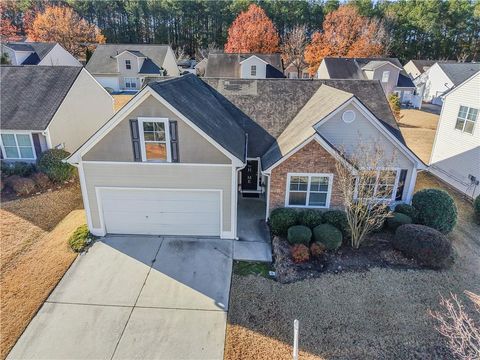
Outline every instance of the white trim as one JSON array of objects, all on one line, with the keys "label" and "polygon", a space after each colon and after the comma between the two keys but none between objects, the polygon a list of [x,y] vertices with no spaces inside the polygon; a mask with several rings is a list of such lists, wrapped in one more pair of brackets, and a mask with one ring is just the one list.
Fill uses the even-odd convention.
[{"label": "white trim", "polygon": [[416,183],[417,173],[417,169],[414,167],[411,174],[410,179],[409,187],[404,200],[405,203],[411,203]]},{"label": "white trim", "polygon": [[243,64],[242,63],[247,61],[253,58],[257,58],[258,59],[264,63],[268,65],[269,63],[266,61],[262,59],[256,55],[252,55],[247,58],[239,62],[239,64]]},{"label": "white trim", "polygon": [[[332,173],[291,173],[287,173],[287,178],[285,196],[285,207],[296,208],[315,208],[324,209],[330,207],[330,203],[333,186],[333,182],[334,174]],[[314,206],[308,205],[310,196],[310,185],[312,177],[328,177],[328,188],[326,198],[326,202],[325,206]],[[306,192],[306,205],[289,205],[289,199],[291,178],[296,176],[301,177],[308,177],[307,190],[298,192]],[[316,192],[319,193],[324,193],[322,192]]]},{"label": "white trim", "polygon": [[[375,193],[378,185],[378,179],[380,171],[395,171],[396,175],[395,174],[395,179],[392,191],[392,195],[390,199],[388,198],[375,198],[377,197],[369,198],[364,198],[364,200],[370,200],[374,202],[381,202],[383,201],[396,202],[396,195],[398,188],[400,173],[402,169],[398,167],[382,167],[374,169],[362,169],[366,171],[370,170],[374,170],[377,172],[375,182]],[[357,177],[355,184],[354,199],[358,199],[358,179]],[[414,166],[413,168],[415,171],[416,169]],[[401,200],[397,202],[402,202]],[[411,187],[411,182],[410,185]]]},{"label": "white trim", "polygon": [[95,186],[95,192],[97,203],[97,208],[99,216],[100,225],[100,229],[106,234],[106,229],[101,199],[101,190],[121,190],[128,191],[132,190],[149,191],[181,191],[204,192],[215,192],[219,194],[219,206],[220,224],[219,235],[222,239],[230,237],[223,237],[230,235],[233,231],[227,232],[223,231],[223,189],[196,189],[174,188],[166,188],[144,187],[121,187],[99,186]]},{"label": "white trim", "polygon": [[[10,135],[14,135],[17,151],[19,156],[21,155],[16,135],[29,135],[33,158],[10,158],[6,156],[6,152],[4,146],[3,141],[0,136],[0,145],[2,156],[3,159],[9,161],[9,160],[16,161],[33,161],[37,159],[36,151],[35,146],[33,140],[33,131],[13,130],[2,130],[1,129],[0,134]],[[38,133],[40,132],[36,132],[34,133]],[[21,147],[25,147],[27,146],[23,146]]]},{"label": "white trim", "polygon": [[[138,128],[141,145],[141,156],[143,162],[157,162],[163,163],[167,162],[168,163],[172,162],[171,155],[170,131],[169,124],[169,118],[149,117],[137,117],[139,128]],[[148,160],[146,157],[146,153],[144,133],[144,129],[143,124],[146,122],[155,122],[164,124],[165,139],[166,155],[166,160]],[[162,141],[157,143],[163,143]]]},{"label": "white trim", "polygon": [[195,163],[191,163],[159,162],[136,162],[130,161],[132,162],[118,161],[101,161],[91,160],[93,161],[86,160],[81,162],[85,164],[106,165],[137,165],[160,166],[188,166],[211,167],[231,167],[231,164],[217,164]]},{"label": "white trim", "polygon": [[265,174],[265,175],[267,178],[267,187],[266,204],[266,208],[265,219],[268,219],[269,215],[270,205],[269,203],[270,199],[270,194],[271,178],[271,174]]},{"label": "white trim", "polygon": [[101,229],[94,229],[91,214],[91,212],[87,188],[85,175],[82,162],[80,162],[77,167],[78,168],[80,184],[83,202],[86,215],[88,228],[89,228],[91,233],[97,236],[103,236],[106,234],[96,231]]},{"label": "white trim", "polygon": [[238,197],[237,184],[238,180],[238,176],[237,169],[233,166],[232,165],[232,169],[231,178],[232,176],[231,184],[232,182],[231,191],[231,227],[232,231],[231,232],[232,238],[237,239],[238,239],[237,234],[237,223],[238,219],[237,219]]},{"label": "white trim", "polygon": [[[138,58],[146,58],[146,56],[139,56],[133,53],[129,50],[123,50],[123,51],[115,56],[113,57],[115,58],[119,57],[121,55],[126,52],[127,52],[134,56]],[[139,52],[141,52],[140,50]]]},{"label": "white trim", "polygon": [[445,98],[470,81],[475,77],[480,75],[480,70],[479,70],[468,78],[458,85],[451,88],[440,97]]}]

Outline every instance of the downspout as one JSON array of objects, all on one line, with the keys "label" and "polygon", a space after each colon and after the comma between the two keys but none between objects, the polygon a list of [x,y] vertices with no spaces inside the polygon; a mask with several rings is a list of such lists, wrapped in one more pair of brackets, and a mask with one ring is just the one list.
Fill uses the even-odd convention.
[{"label": "downspout", "polygon": [[245,161],[243,165],[239,167],[235,168],[235,182],[236,186],[235,187],[234,201],[235,207],[234,205],[235,217],[234,215],[235,223],[231,225],[234,226],[234,236],[235,240],[239,240],[237,233],[238,217],[237,219],[238,213],[237,215],[238,205],[238,195],[239,191],[238,184],[239,172],[244,169],[247,165],[248,149],[248,135],[246,132],[245,137]]}]

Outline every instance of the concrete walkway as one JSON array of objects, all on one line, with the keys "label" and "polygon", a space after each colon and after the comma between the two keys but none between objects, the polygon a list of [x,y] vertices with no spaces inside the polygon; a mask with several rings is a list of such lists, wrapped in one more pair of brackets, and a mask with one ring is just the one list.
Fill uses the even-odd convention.
[{"label": "concrete walkway", "polygon": [[143,236],[109,236],[95,243],[87,254],[79,256],[27,328],[7,358],[12,359],[208,359],[223,359],[224,341],[232,266],[232,241],[225,240]]}]

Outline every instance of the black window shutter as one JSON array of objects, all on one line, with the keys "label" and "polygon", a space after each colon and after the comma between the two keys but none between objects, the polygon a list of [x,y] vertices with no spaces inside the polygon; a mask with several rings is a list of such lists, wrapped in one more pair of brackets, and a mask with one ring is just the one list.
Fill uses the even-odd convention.
[{"label": "black window shutter", "polygon": [[133,151],[134,159],[135,162],[142,162],[140,143],[138,120],[134,119],[130,119],[130,126],[132,142]]},{"label": "black window shutter", "polygon": [[169,122],[170,132],[171,152],[172,162],[179,162],[179,158],[178,139],[178,132],[177,121],[171,121]]},{"label": "black window shutter", "polygon": [[400,172],[399,180],[398,183],[397,190],[395,198],[396,201],[401,201],[403,197],[403,195],[405,184],[407,174],[408,170],[406,169],[402,169]]},{"label": "black window shutter", "polygon": [[39,158],[42,152],[41,147],[39,136],[39,134],[37,133],[33,133],[32,135],[33,143],[37,159],[38,158]]}]

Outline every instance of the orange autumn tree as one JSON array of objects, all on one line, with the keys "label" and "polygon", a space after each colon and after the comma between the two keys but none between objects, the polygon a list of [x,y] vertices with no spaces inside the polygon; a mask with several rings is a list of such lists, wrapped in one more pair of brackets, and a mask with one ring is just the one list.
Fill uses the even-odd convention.
[{"label": "orange autumn tree", "polygon": [[323,31],[314,33],[310,44],[306,47],[305,54],[305,59],[309,66],[309,72],[314,75],[323,58],[330,56],[337,57],[371,57],[383,55],[386,49],[385,44],[386,36],[386,32],[382,23],[377,20],[372,20],[359,14],[358,10],[354,6],[344,5],[337,10],[333,11],[327,15],[323,23]]},{"label": "orange autumn tree", "polygon": [[31,41],[57,42],[73,55],[77,57],[82,57],[85,53],[85,48],[91,46],[92,43],[105,43],[105,37],[97,26],[88,22],[70,8],[61,6],[51,6],[46,8],[44,12],[36,14],[32,24],[27,24],[27,35]]},{"label": "orange autumn tree", "polygon": [[230,53],[274,53],[279,51],[279,44],[280,40],[275,26],[262,8],[252,3],[247,10],[239,14],[231,26],[228,31],[228,39],[225,48],[225,52]]}]

